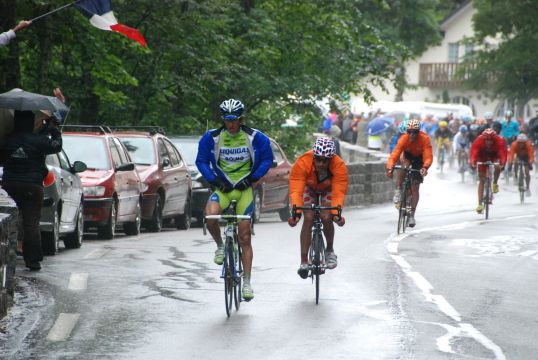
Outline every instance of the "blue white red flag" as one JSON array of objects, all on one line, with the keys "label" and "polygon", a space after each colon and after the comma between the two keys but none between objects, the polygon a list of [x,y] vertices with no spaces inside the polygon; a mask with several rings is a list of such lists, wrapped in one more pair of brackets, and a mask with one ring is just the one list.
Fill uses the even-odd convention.
[{"label": "blue white red flag", "polygon": [[139,43],[144,47],[147,47],[146,42],[144,38],[137,29],[131,28],[119,23],[115,17],[112,10],[112,4],[111,0],[80,0],[74,4],[89,20],[92,25],[102,30],[117,32]]}]

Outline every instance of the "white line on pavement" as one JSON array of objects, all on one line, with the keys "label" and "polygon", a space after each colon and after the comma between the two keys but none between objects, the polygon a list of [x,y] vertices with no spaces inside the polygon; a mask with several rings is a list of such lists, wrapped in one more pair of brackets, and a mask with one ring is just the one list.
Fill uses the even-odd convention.
[{"label": "white line on pavement", "polygon": [[[449,302],[441,295],[432,294],[433,286],[418,272],[412,271],[412,267],[399,253],[398,247],[400,242],[411,235],[434,230],[452,230],[461,229],[480,224],[487,220],[480,219],[475,221],[469,221],[447,225],[414,230],[408,233],[398,235],[392,234],[389,238],[387,244],[387,250],[392,258],[400,267],[405,274],[410,277],[422,293],[426,300],[433,303],[438,307],[440,311],[454,320],[458,323],[456,327],[444,324],[439,324],[447,330],[447,334],[437,339],[437,346],[440,351],[450,353],[454,353],[450,345],[450,339],[465,333],[493,352],[496,360],[505,360],[506,358],[501,348],[475,328],[470,323],[461,323],[461,316]],[[520,215],[488,220],[486,222],[498,222],[510,220],[534,217],[538,216],[534,214],[528,215]]]},{"label": "white line on pavement", "polygon": [[58,318],[49,332],[47,336],[47,340],[55,342],[61,341],[65,341],[70,335],[73,329],[78,321],[80,314],[76,313],[60,313]]},{"label": "white line on pavement", "polygon": [[68,288],[71,290],[79,291],[82,290],[86,290],[87,287],[88,273],[72,273],[70,277]]},{"label": "white line on pavement", "polygon": [[99,249],[97,249],[87,254],[83,259],[94,259],[103,257],[106,254],[110,251],[109,249],[101,248]]}]

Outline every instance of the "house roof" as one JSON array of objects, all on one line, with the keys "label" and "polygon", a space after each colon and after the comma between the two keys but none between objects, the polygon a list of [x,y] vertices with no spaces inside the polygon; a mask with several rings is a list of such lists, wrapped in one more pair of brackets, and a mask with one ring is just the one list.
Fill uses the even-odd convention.
[{"label": "house roof", "polygon": [[442,21],[440,25],[441,28],[444,29],[456,18],[464,12],[467,8],[467,7],[472,6],[472,0],[466,0],[451,13],[445,17]]}]

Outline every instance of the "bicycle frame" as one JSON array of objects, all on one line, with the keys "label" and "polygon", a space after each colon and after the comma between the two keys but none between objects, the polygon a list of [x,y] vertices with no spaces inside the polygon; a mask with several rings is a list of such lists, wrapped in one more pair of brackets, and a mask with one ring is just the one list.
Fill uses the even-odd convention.
[{"label": "bicycle frame", "polygon": [[310,276],[313,282],[316,281],[316,305],[319,301],[319,276],[324,273],[326,268],[325,261],[325,242],[323,236],[323,224],[321,218],[321,211],[330,211],[337,210],[337,218],[341,218],[341,206],[333,207],[320,206],[321,200],[321,194],[317,193],[316,204],[312,204],[309,206],[298,207],[294,206],[292,210],[292,217],[296,219],[297,210],[306,211],[311,210],[314,214],[312,229],[312,235],[311,244],[308,252],[310,261],[309,268]]},{"label": "bicycle frame", "polygon": [[520,203],[523,204],[524,202],[526,187],[526,170],[527,162],[522,160],[521,161],[518,157],[517,162],[516,171],[518,184],[518,188],[520,200]]}]

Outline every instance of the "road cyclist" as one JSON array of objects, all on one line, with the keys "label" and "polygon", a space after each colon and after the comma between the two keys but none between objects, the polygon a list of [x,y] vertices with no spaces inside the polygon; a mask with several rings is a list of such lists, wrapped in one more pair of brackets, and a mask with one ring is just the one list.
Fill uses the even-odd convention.
[{"label": "road cyclist", "polygon": [[458,171],[462,177],[462,182],[464,179],[464,175],[467,170],[468,164],[468,150],[470,146],[469,137],[469,133],[467,125],[461,125],[458,132],[454,137],[453,144],[453,149],[457,159],[458,167]]},{"label": "road cyclist", "polygon": [[437,145],[437,168],[443,172],[443,167],[445,162],[452,156],[451,149],[451,142],[454,134],[450,130],[447,125],[447,122],[443,120],[439,122],[439,126],[434,135]]},{"label": "road cyclist", "polygon": [[[499,164],[495,166],[493,180],[492,189],[493,193],[498,193],[499,191],[498,181],[501,169],[504,169],[506,162],[506,146],[504,141],[492,128],[486,128],[483,132],[471,145],[470,158],[470,163],[472,168],[477,168],[477,163],[479,162],[484,163],[490,161]],[[483,201],[484,186],[486,174],[486,165],[478,165],[479,184],[478,185],[478,205],[476,209],[477,213],[481,214],[484,208]]]},{"label": "road cyclist", "polygon": [[[527,197],[531,196],[530,185],[530,172],[533,168],[534,160],[534,148],[531,142],[528,138],[526,134],[520,133],[517,137],[516,141],[511,144],[509,153],[508,158],[508,172],[511,172],[514,161],[515,159],[517,163],[522,162],[524,167],[525,179],[525,191]],[[522,174],[518,174],[519,177]]]},{"label": "road cyclist", "polygon": [[[327,138],[321,137],[316,139],[312,149],[300,156],[293,165],[290,175],[289,187],[290,207],[299,208],[305,206],[315,205],[319,195],[322,207],[338,207],[343,208],[345,196],[348,188],[348,171],[344,162],[335,152],[334,140]],[[314,210],[298,210],[288,220],[289,225],[293,227],[299,222],[300,218],[304,215],[300,236],[300,255],[301,261],[297,272],[300,277],[304,279],[308,278],[309,266],[308,251],[312,242],[312,230],[314,223]],[[342,227],[345,223],[345,219],[335,210],[323,210],[320,215],[323,226],[323,233],[327,243],[325,257],[327,269],[334,269],[337,265],[337,256],[334,251],[334,228],[333,221]]]},{"label": "road cyclist", "polygon": [[[219,108],[223,123],[220,128],[207,131],[200,140],[196,162],[197,167],[202,175],[215,189],[209,199],[205,209],[205,215],[220,215],[222,211],[228,208],[232,200],[237,201],[236,211],[237,215],[251,215],[253,210],[253,194],[252,183],[263,177],[272,165],[273,155],[269,138],[260,131],[243,125],[245,107],[241,101],[234,99],[229,99],[222,102]],[[250,220],[245,219],[239,222],[239,243],[242,251],[243,273],[243,282],[242,295],[244,300],[249,301],[255,297],[250,283],[251,275],[253,252],[251,244],[251,229]],[[215,264],[222,265],[224,260],[224,247],[217,219],[207,219],[207,227],[217,246],[214,258]]]},{"label": "road cyclist", "polygon": [[[416,224],[414,216],[419,200],[419,189],[424,177],[428,174],[428,170],[431,165],[433,160],[432,153],[432,147],[430,139],[428,135],[420,130],[421,125],[419,120],[413,119],[408,122],[406,134],[402,135],[391,154],[386,165],[387,176],[392,178],[393,174],[393,167],[399,159],[403,167],[410,167],[420,172],[413,172],[413,178],[411,186],[411,193],[412,197],[411,206],[411,211],[409,215],[408,226],[413,228]],[[404,172],[398,170],[396,182],[401,184],[403,180]],[[396,200],[396,203],[400,201],[399,196]],[[399,158],[403,153],[403,158]]]}]

